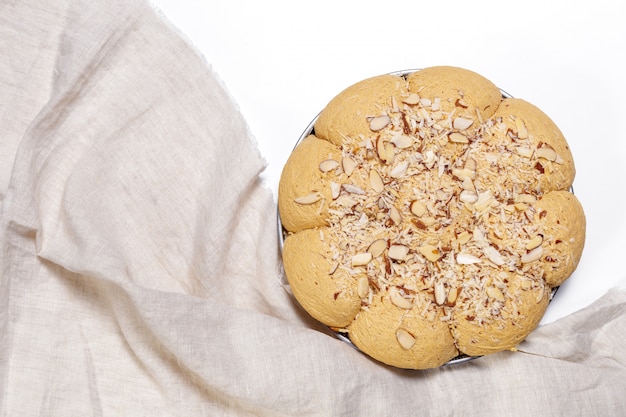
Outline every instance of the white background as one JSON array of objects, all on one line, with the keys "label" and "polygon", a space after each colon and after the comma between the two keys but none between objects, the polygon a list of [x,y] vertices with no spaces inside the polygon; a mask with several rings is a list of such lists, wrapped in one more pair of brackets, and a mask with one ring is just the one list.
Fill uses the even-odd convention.
[{"label": "white background", "polygon": [[624,83],[626,48],[626,27],[619,1],[456,1],[363,1],[319,0],[312,2],[231,0],[227,1],[173,0],[152,0],[155,6],[199,52],[222,80],[246,119],[268,164],[263,176],[275,195],[281,169],[297,139],[310,121],[334,95],[351,84],[364,78],[392,71],[438,65],[456,65],[478,72],[512,95],[527,100],[544,110],[559,126],[570,143],[577,169],[575,192],[585,208],[587,219],[587,242],[579,268],[561,288],[544,318],[546,324],[586,306],[614,286],[626,286],[626,87]]}]

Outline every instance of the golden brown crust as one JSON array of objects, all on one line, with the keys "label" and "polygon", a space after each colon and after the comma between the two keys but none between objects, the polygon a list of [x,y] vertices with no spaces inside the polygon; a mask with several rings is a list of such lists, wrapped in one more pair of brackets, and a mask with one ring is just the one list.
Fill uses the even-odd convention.
[{"label": "golden brown crust", "polygon": [[[285,165],[279,187],[279,196],[278,203],[281,221],[286,229],[293,232],[326,225],[327,211],[327,205],[331,198],[331,193],[329,185],[333,178],[332,170],[323,176],[318,166],[325,160],[341,160],[341,150],[329,142],[310,135],[302,141],[295,149]],[[307,197],[312,198],[308,201],[301,201]]]},{"label": "golden brown crust", "polygon": [[542,242],[542,265],[545,272],[544,278],[549,286],[554,287],[561,285],[574,271],[577,267],[582,255],[586,234],[586,219],[582,206],[574,194],[566,191],[555,191],[545,195],[535,203],[538,220],[541,224]]},{"label": "golden brown crust", "polygon": [[[538,325],[545,312],[549,302],[550,292],[543,282],[539,281],[513,273],[508,273],[505,285],[499,285],[495,282],[482,282],[486,291],[475,294],[460,293],[451,323],[451,330],[460,351],[470,356],[480,356],[514,348]],[[492,314],[493,310],[497,310],[497,314]]]},{"label": "golden brown crust", "polygon": [[406,82],[402,77],[391,75],[381,75],[364,80],[347,88],[332,100],[328,104],[320,114],[315,124],[315,135],[341,147],[346,137],[357,142],[361,135],[366,135],[370,133],[368,118],[375,117],[382,114],[382,107],[390,106],[393,99],[399,100],[402,94],[407,91]]},{"label": "golden brown crust", "polygon": [[501,100],[502,93],[491,81],[476,73],[468,70],[449,66],[435,66],[414,72],[406,77],[410,91],[432,100],[439,97],[441,109],[448,112],[454,110],[457,116],[475,116],[477,109],[484,120],[491,117],[496,110]]},{"label": "golden brown crust", "polygon": [[[356,292],[356,284],[358,277],[341,280],[340,276],[346,272],[338,270],[331,274],[332,268],[332,262],[327,242],[319,238],[324,235],[324,229],[307,229],[289,236],[285,239],[283,251],[284,267],[289,284],[296,299],[311,316],[328,326],[341,327],[348,325],[354,319],[360,308],[361,301]],[[353,283],[353,285],[348,284],[336,285],[339,281]]]},{"label": "golden brown crust", "polygon": [[396,367],[414,369],[424,369],[438,367],[458,355],[454,340],[448,329],[448,324],[440,320],[443,314],[441,309],[433,310],[434,314],[430,319],[420,311],[429,300],[413,301],[415,306],[410,309],[401,309],[391,302],[388,291],[386,294],[379,294],[366,309],[361,312],[348,328],[351,341],[362,351],[374,358],[386,364]]},{"label": "golden brown crust", "polygon": [[547,306],[550,290],[571,275],[580,260],[585,238],[584,214],[578,201],[569,190],[576,170],[567,143],[555,124],[539,109],[520,99],[503,99],[494,84],[474,72],[452,67],[433,67],[401,77],[393,75],[369,78],[342,91],[321,113],[312,135],[297,146],[285,167],[279,188],[279,208],[283,224],[289,232],[283,253],[286,275],[296,298],[311,315],[331,327],[342,328],[361,351],[391,366],[418,369],[440,366],[459,352],[469,355],[482,355],[513,348],[537,326]]}]

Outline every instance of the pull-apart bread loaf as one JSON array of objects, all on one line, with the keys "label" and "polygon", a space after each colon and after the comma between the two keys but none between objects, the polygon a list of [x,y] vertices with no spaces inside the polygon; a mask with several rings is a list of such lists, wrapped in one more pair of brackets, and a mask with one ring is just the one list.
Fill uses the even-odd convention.
[{"label": "pull-apart bread loaf", "polygon": [[460,355],[477,356],[513,349],[537,326],[548,305],[553,288],[559,286],[577,267],[585,241],[585,216],[578,200],[570,191],[575,172],[571,151],[559,128],[541,110],[524,100],[505,97],[493,83],[474,72],[454,67],[433,67],[401,75],[383,75],[361,81],[338,94],[321,112],[310,135],[299,142],[285,165],[279,185],[279,213],[286,235],[283,248],[284,270],[295,298],[311,316],[347,336],[358,349],[380,362],[400,368],[419,369],[437,367]]}]

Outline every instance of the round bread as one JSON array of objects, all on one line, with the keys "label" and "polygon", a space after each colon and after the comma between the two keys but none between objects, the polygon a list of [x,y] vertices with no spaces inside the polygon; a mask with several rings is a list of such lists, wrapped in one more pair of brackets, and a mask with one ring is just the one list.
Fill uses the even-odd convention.
[{"label": "round bread", "polygon": [[570,276],[580,261],[585,239],[585,217],[581,205],[570,191],[576,170],[566,140],[554,123],[538,108],[522,100],[503,97],[501,91],[481,75],[456,67],[433,67],[403,75],[383,75],[359,82],[335,96],[320,114],[310,135],[300,142],[285,165],[279,185],[279,213],[286,235],[283,250],[285,273],[296,300],[317,320],[347,335],[359,350],[386,364],[400,368],[423,369],[440,366],[460,354],[478,356],[513,348],[538,325],[548,304],[552,290]]}]

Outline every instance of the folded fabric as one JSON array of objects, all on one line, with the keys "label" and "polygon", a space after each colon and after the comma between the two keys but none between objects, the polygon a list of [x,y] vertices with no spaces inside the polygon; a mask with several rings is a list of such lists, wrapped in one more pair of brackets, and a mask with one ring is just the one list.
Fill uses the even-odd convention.
[{"label": "folded fabric", "polygon": [[626,291],[616,289],[582,311],[538,329],[514,352],[507,352],[456,365],[425,371],[404,371],[377,364],[333,336],[302,312],[284,286],[276,230],[276,205],[269,188],[258,179],[265,163],[233,98],[203,58],[145,2],[138,0],[89,1],[85,0],[0,0],[0,416],[189,416],[193,415],[250,416],[311,416],[456,415],[469,416],[626,415],[626,360],[617,349],[626,344]]}]

